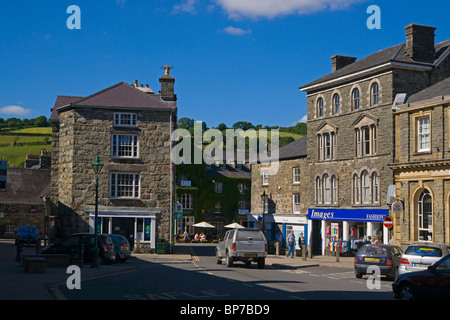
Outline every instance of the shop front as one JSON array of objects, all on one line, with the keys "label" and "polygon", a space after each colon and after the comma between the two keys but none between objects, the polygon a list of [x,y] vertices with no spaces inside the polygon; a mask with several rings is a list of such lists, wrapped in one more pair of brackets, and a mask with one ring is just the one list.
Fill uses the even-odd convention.
[{"label": "shop front", "polygon": [[[156,214],[160,212],[146,209],[132,208],[119,208],[99,207],[97,217],[97,233],[114,234],[119,234],[125,236],[128,240],[131,247],[138,248],[142,252],[154,252],[156,249],[156,237],[155,233],[156,227]],[[94,227],[95,211],[90,208],[86,208],[85,211],[89,212],[89,229],[92,234],[94,231]]]},{"label": "shop front", "polygon": [[353,256],[360,247],[364,243],[371,239],[373,241],[378,236],[383,243],[388,244],[390,239],[389,229],[385,228],[382,221],[389,215],[389,208],[372,208],[350,209],[326,208],[310,208],[308,211],[308,219],[309,231],[308,238],[311,239],[312,250],[314,254],[329,255],[334,255],[338,250],[341,255]]}]

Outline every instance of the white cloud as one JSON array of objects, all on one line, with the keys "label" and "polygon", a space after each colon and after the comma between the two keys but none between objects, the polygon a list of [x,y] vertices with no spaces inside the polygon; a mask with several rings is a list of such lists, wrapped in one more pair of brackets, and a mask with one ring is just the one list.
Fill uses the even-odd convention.
[{"label": "white cloud", "polygon": [[18,116],[26,116],[30,114],[31,112],[31,110],[30,109],[26,109],[20,106],[12,105],[11,106],[7,106],[0,108],[0,114],[4,114]]},{"label": "white cloud", "polygon": [[250,30],[243,30],[243,29],[230,26],[227,27],[220,31],[223,32],[233,35],[241,35],[250,34],[253,32]]},{"label": "white cloud", "polygon": [[368,0],[215,0],[215,2],[225,10],[231,18],[235,18],[239,17],[262,18],[273,18],[277,16],[296,14],[307,14],[329,9],[333,10],[344,9],[353,4]]},{"label": "white cloud", "polygon": [[191,13],[194,14],[196,13],[196,9],[195,7],[198,2],[198,0],[187,0],[183,3],[175,5],[172,13],[185,12]]}]

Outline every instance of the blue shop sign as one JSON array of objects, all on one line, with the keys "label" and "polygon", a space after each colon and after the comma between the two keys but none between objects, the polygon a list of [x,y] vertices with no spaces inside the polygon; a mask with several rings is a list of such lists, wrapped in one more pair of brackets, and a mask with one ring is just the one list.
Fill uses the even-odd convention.
[{"label": "blue shop sign", "polygon": [[326,208],[309,208],[308,211],[308,219],[313,220],[322,220],[345,221],[350,221],[371,222],[382,223],[385,217],[389,216],[389,209],[348,209]]}]

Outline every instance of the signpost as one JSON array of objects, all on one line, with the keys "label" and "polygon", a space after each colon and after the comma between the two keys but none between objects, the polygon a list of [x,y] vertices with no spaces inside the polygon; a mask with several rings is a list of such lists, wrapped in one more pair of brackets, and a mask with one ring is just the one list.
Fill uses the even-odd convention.
[{"label": "signpost", "polygon": [[396,202],[392,203],[392,208],[391,208],[393,213],[398,214],[400,214],[403,210],[403,203],[400,201],[394,201]]}]

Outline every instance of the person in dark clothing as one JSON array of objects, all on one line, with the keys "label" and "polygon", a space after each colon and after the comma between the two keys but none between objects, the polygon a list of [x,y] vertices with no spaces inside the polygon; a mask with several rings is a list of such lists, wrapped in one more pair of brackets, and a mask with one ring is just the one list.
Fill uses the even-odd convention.
[{"label": "person in dark clothing", "polygon": [[16,262],[20,264],[22,260],[22,256],[23,252],[24,242],[21,235],[20,234],[16,240],[15,244],[17,248],[16,249]]}]

